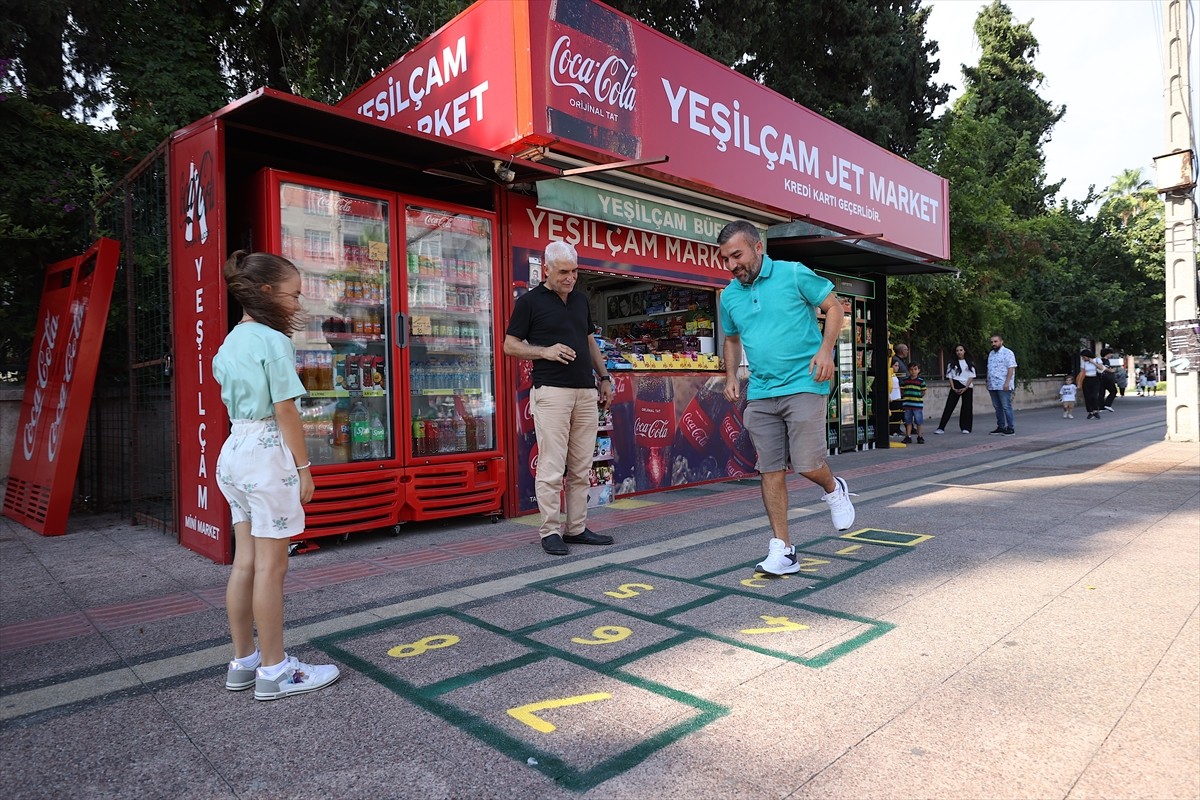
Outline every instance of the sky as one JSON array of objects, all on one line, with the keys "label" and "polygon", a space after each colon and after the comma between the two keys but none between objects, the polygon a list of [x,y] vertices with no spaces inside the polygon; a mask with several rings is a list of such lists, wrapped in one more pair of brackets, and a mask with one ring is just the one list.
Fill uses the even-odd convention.
[{"label": "sky", "polygon": [[[1161,0],[1004,0],[1017,23],[1029,23],[1040,48],[1033,63],[1046,77],[1037,92],[1055,106],[1067,105],[1066,115],[1053,128],[1051,140],[1045,147],[1048,182],[1066,179],[1058,199],[1082,200],[1090,183],[1102,190],[1125,168],[1142,168],[1144,179],[1154,181],[1153,157],[1167,153],[1163,93],[1163,13]],[[986,3],[981,0],[928,0],[923,4],[931,9],[926,38],[938,41],[941,69],[935,80],[954,85],[950,102],[962,92],[961,64],[976,65],[981,51],[973,30],[974,19]],[[1198,115],[1196,93],[1200,79],[1194,64],[1200,45],[1193,15],[1191,53],[1193,60],[1191,77],[1193,117]],[[1193,14],[1200,13],[1200,2],[1193,0]]]}]

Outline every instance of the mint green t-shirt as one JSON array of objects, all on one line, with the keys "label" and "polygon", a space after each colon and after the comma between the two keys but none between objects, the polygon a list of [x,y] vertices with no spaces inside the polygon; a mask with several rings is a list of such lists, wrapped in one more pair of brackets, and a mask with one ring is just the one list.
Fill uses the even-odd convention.
[{"label": "mint green t-shirt", "polygon": [[226,337],[212,361],[213,375],[221,387],[221,396],[231,420],[257,420],[273,417],[275,403],[303,396],[306,390],[296,371],[294,346],[291,340],[280,332],[258,322],[244,322],[235,326]]},{"label": "mint green t-shirt", "polygon": [[721,324],[725,333],[740,336],[751,368],[747,399],[754,400],[802,393],[829,394],[829,381],[815,381],[809,371],[810,362],[821,346],[822,334],[816,318],[817,309],[833,289],[833,284],[798,262],[774,261],[764,254],[760,274],[750,286],[744,286],[734,278],[721,294],[719,310]]}]

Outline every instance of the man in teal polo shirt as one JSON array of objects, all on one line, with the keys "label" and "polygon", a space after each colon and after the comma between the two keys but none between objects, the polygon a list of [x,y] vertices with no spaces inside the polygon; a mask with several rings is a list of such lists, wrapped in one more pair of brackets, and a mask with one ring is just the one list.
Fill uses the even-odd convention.
[{"label": "man in teal polo shirt", "polygon": [[[756,566],[762,572],[778,575],[796,573],[800,569],[788,529],[788,494],[785,471],[789,459],[794,470],[822,488],[836,529],[848,530],[856,517],[845,480],[834,476],[826,461],[826,408],[831,379],[835,376],[834,348],[845,314],[831,283],[798,262],[774,261],[765,255],[759,231],[750,223],[740,219],[725,226],[717,237],[721,262],[734,276],[720,298],[720,321],[725,334],[723,354],[726,371],[725,398],[736,403],[741,389],[735,375],[743,346],[751,367],[744,421],[757,451],[763,501],[773,533],[767,557]],[[817,308],[825,314],[824,332],[817,321]]]}]

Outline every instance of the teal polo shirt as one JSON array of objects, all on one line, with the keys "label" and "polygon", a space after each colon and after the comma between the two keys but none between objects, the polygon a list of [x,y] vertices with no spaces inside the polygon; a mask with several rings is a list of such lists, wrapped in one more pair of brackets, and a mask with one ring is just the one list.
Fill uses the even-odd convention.
[{"label": "teal polo shirt", "polygon": [[774,261],[764,254],[760,274],[749,287],[733,278],[721,295],[719,308],[721,325],[726,334],[740,337],[750,365],[750,377],[747,398],[753,400],[803,393],[829,394],[830,381],[815,381],[809,372],[810,361],[819,349],[823,339],[816,315],[817,309],[833,289],[833,284],[798,262]]}]

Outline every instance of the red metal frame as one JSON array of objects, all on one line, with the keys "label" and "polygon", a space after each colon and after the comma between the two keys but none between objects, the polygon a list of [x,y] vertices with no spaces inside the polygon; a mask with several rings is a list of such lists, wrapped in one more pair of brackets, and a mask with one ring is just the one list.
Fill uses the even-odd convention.
[{"label": "red metal frame", "polygon": [[81,255],[50,265],[46,271],[38,323],[4,501],[4,514],[46,537],[65,533],[117,266],[119,243],[109,239],[100,239]]}]

